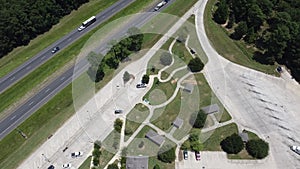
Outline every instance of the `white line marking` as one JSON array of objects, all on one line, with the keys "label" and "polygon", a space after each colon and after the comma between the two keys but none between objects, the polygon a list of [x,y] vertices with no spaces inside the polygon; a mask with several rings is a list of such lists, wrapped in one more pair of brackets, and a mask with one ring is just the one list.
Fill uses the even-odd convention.
[{"label": "white line marking", "polygon": [[49,88],[44,92],[47,93],[50,89]]},{"label": "white line marking", "polygon": [[66,77],[62,77],[61,80],[64,80],[65,78]]},{"label": "white line marking", "polygon": [[14,80],[15,78],[15,76],[11,78],[10,81]]},{"label": "white line marking", "polygon": [[34,102],[33,101],[28,105],[32,105]]},{"label": "white line marking", "polygon": [[14,116],[10,119],[11,120],[15,119],[16,115]]}]

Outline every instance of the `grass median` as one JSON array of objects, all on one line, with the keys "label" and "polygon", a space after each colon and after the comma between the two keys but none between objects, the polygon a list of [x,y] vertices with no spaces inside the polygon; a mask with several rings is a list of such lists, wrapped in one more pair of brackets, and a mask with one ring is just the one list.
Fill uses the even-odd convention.
[{"label": "grass median", "polygon": [[273,74],[278,75],[275,70],[276,69],[276,65],[264,65],[259,63],[255,61],[252,57],[254,53],[254,50],[246,45],[246,44],[239,41],[232,40],[229,36],[226,30],[222,27],[214,22],[212,18],[212,11],[213,13],[215,7],[214,6],[217,1],[218,0],[209,0],[207,3],[205,10],[204,17],[205,30],[208,37],[212,45],[220,55],[233,62],[268,74]]},{"label": "grass median", "polygon": [[[18,130],[13,130],[10,134],[0,141],[0,148],[2,151],[0,155],[0,166],[4,168],[15,168],[35,150],[45,141],[46,141],[48,136],[54,133],[67,119],[73,115],[75,111],[73,106],[72,93],[72,87],[73,86],[69,85],[58,94],[18,127],[18,129],[22,130],[29,138],[25,140],[17,131]],[[146,4],[153,3],[153,1],[149,0],[143,1],[137,1],[113,17],[112,20],[122,16],[137,12],[139,10],[145,8]],[[74,53],[74,55],[79,52],[79,48],[78,50],[70,51],[64,50],[56,57],[60,56],[61,61],[54,60],[52,63],[61,64],[66,63],[69,58],[70,61],[73,57],[68,58],[68,56],[64,55],[64,52]],[[107,76],[97,85],[97,89],[99,89],[103,86],[109,81],[110,81],[113,73],[107,73]],[[32,81],[35,80],[41,82],[44,78],[38,79],[33,75],[32,76],[30,76],[34,79],[27,80],[27,84],[32,84],[30,85],[25,85],[25,82],[21,83],[24,85],[31,89],[33,88]],[[48,65],[51,66],[46,69],[35,70],[38,71],[47,71],[45,76],[49,75],[50,73],[55,71],[52,65]],[[79,40],[67,48],[70,50],[77,45],[83,45],[84,40]],[[174,8],[178,5],[182,5],[180,1],[176,1],[172,4]],[[95,31],[92,31],[82,38],[87,38]],[[148,41],[149,46],[153,45],[157,41],[153,40],[151,45]],[[159,39],[160,35],[151,37]],[[191,6],[185,6],[183,8],[187,9]],[[178,15],[182,15],[185,13],[178,13]],[[58,70],[59,66],[55,65]],[[14,88],[20,92],[21,90]]]}]

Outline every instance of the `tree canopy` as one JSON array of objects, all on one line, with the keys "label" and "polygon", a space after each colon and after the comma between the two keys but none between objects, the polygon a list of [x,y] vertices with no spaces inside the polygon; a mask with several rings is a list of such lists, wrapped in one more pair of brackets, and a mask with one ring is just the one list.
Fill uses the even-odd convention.
[{"label": "tree canopy", "polygon": [[84,3],[88,2],[88,0],[67,0],[69,1],[61,0],[37,0],[33,1],[29,0],[25,0],[21,1],[17,0],[1,0],[0,11],[0,59],[4,56],[14,48],[19,46],[26,45],[34,38],[39,35],[43,33],[48,31],[53,25],[57,24],[62,17],[70,13],[72,10],[77,9]]},{"label": "tree canopy", "polygon": [[204,64],[202,62],[199,57],[197,57],[191,60],[190,61],[188,64],[188,66],[191,72],[199,72],[204,68]]},{"label": "tree canopy", "polygon": [[118,132],[120,133],[122,128],[123,122],[121,119],[117,118],[114,123],[114,129]]},{"label": "tree canopy", "polygon": [[246,149],[249,154],[255,158],[260,159],[264,158],[268,155],[269,147],[268,143],[261,139],[256,139],[258,140],[251,140],[246,143]]},{"label": "tree canopy", "polygon": [[201,110],[197,113],[195,121],[193,125],[193,127],[197,128],[201,128],[204,127],[206,121],[207,115],[206,113]]},{"label": "tree canopy", "polygon": [[221,141],[221,146],[224,151],[229,154],[236,154],[240,152],[244,147],[244,144],[241,138],[238,134],[235,133],[230,136],[226,137],[225,139]]}]

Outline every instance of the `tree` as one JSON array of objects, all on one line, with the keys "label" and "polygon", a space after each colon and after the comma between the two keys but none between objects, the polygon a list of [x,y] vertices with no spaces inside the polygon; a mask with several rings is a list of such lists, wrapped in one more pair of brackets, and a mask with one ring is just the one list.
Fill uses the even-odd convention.
[{"label": "tree", "polygon": [[238,134],[235,133],[230,136],[226,137],[225,139],[221,141],[221,146],[223,150],[224,151],[229,154],[236,154],[240,152],[244,147],[244,144],[241,138]]},{"label": "tree", "polygon": [[116,164],[112,164],[108,165],[107,169],[119,169],[118,165]]},{"label": "tree", "polygon": [[228,5],[226,4],[226,0],[220,0],[218,7],[213,16],[214,20],[219,24],[223,24],[226,23],[229,13]]},{"label": "tree", "polygon": [[201,151],[203,148],[203,146],[199,141],[195,141],[191,143],[191,149],[194,151]]},{"label": "tree", "polygon": [[197,114],[197,116],[194,123],[193,127],[197,128],[201,128],[204,127],[206,121],[207,115],[204,111],[200,110]]},{"label": "tree", "polygon": [[190,147],[190,142],[189,141],[185,141],[181,146],[180,149],[185,150],[189,149]]},{"label": "tree", "polygon": [[241,21],[238,25],[234,30],[234,32],[231,37],[234,39],[239,40],[246,34],[248,30],[247,23],[245,21]]},{"label": "tree", "polygon": [[260,159],[264,158],[268,155],[269,147],[268,143],[261,139],[256,139],[258,140],[251,140],[246,143],[246,149],[249,154],[255,158]]},{"label": "tree", "polygon": [[204,68],[204,64],[202,62],[199,57],[197,57],[189,61],[188,66],[191,72],[199,72]]},{"label": "tree", "polygon": [[108,58],[105,60],[105,62],[109,67],[113,69],[117,69],[119,65],[119,60],[112,56]]},{"label": "tree", "polygon": [[132,51],[139,51],[141,49],[143,41],[144,36],[138,28],[134,27],[131,28],[127,30],[129,31],[127,32],[129,36],[131,44],[130,42],[130,46],[129,44],[128,48],[131,52]]},{"label": "tree", "polygon": [[123,75],[123,79],[124,83],[128,82],[129,81],[131,77],[129,73],[126,71],[125,71]]},{"label": "tree", "polygon": [[94,149],[100,149],[102,145],[101,141],[100,140],[96,140],[94,143]]},{"label": "tree", "polygon": [[175,161],[176,156],[175,153],[175,148],[173,146],[169,145],[166,145],[161,148],[160,149],[158,153],[158,159],[162,161],[162,162],[171,163],[174,161]]},{"label": "tree", "polygon": [[160,56],[160,62],[162,65],[167,66],[171,64],[172,62],[172,56],[169,52],[165,52],[161,54],[163,55]]},{"label": "tree", "polygon": [[123,121],[119,118],[117,118],[114,123],[114,128],[117,132],[121,133],[122,125],[123,125]]},{"label": "tree", "polygon": [[147,84],[149,83],[149,75],[145,74],[146,75],[143,75],[142,79],[142,83]]},{"label": "tree", "polygon": [[99,158],[93,158],[93,164],[94,166],[98,166],[99,164]]},{"label": "tree", "polygon": [[92,153],[92,154],[94,157],[95,158],[99,158],[101,154],[101,151],[98,149],[94,149]]},{"label": "tree", "polygon": [[158,164],[154,164],[156,165],[152,168],[155,169],[160,169],[160,166]]},{"label": "tree", "polygon": [[260,26],[262,25],[266,18],[266,17],[260,8],[257,4],[252,4],[250,8],[248,9],[247,18],[247,23],[249,27],[253,27],[255,31],[259,30]]},{"label": "tree", "polygon": [[189,137],[189,141],[192,142],[194,142],[199,141],[199,137],[197,133],[191,133]]},{"label": "tree", "polygon": [[234,23],[235,23],[235,17],[233,13],[230,13],[229,16],[229,20],[226,26],[226,28],[231,29],[232,28]]},{"label": "tree", "polygon": [[248,31],[244,39],[246,42],[251,43],[255,42],[256,38],[256,34],[253,27],[252,26],[249,30],[248,28]]}]

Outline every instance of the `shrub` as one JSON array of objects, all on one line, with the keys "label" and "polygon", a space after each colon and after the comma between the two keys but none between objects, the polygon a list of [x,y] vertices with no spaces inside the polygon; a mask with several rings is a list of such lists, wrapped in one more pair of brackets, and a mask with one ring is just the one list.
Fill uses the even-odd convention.
[{"label": "shrub", "polygon": [[120,133],[122,128],[123,122],[121,119],[117,118],[114,123],[114,129],[118,132]]},{"label": "shrub", "polygon": [[153,168],[154,169],[160,169],[160,167],[157,163]]},{"label": "shrub", "polygon": [[268,155],[269,147],[268,143],[261,139],[257,139],[259,140],[251,140],[246,143],[246,149],[249,154],[255,158],[260,159],[264,158]]},{"label": "shrub", "polygon": [[149,83],[149,77],[146,73],[145,75],[143,75],[142,79],[142,83],[147,84]]},{"label": "shrub", "polygon": [[238,134],[235,133],[233,134],[232,135],[227,137],[221,142],[221,146],[224,151],[229,154],[236,154],[240,152],[244,147],[244,144],[241,138]]},{"label": "shrub", "polygon": [[109,165],[108,165],[107,169],[119,169],[117,164],[111,164]]},{"label": "shrub", "polygon": [[202,70],[204,66],[204,65],[200,59],[201,58],[197,57],[191,60],[190,61],[188,64],[188,66],[191,72],[198,72]]}]

